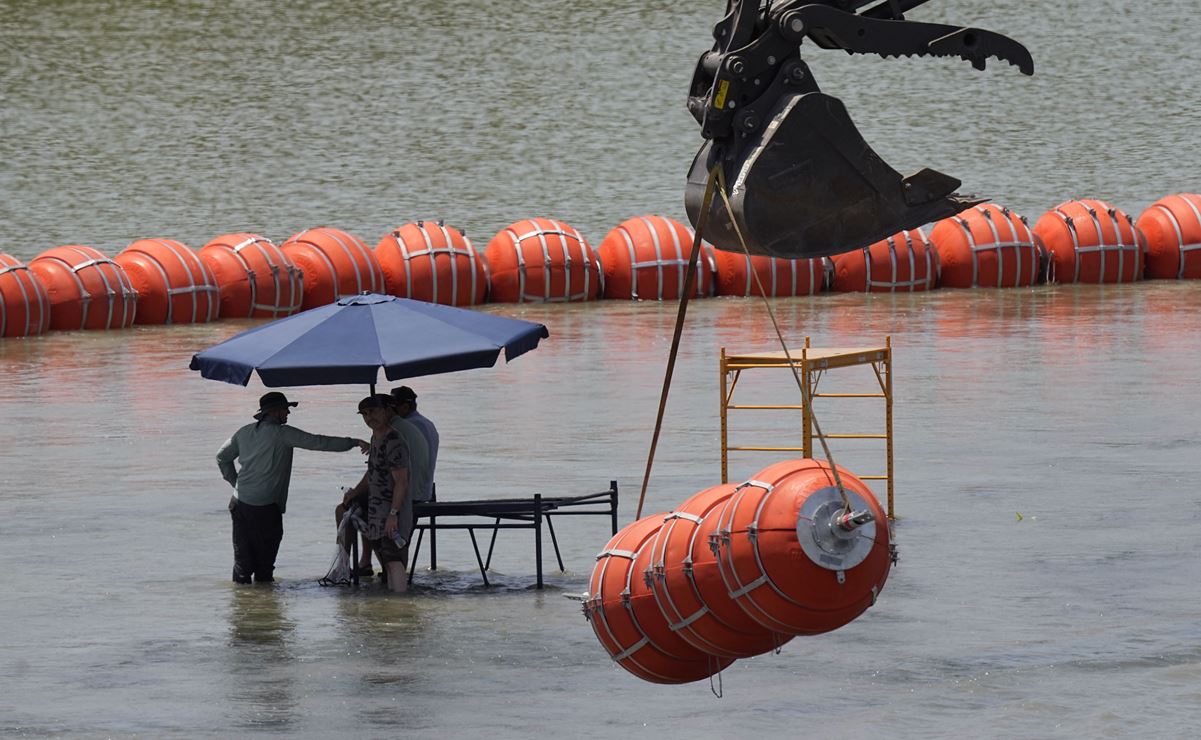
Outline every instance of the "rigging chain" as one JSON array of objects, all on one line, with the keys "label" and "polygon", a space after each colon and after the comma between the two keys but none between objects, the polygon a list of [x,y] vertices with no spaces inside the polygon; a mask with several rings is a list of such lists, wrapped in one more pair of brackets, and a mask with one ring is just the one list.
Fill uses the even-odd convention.
[{"label": "rigging chain", "polygon": [[[711,169],[708,176],[687,270],[684,288],[681,298],[659,404],[656,421],[643,478],[635,519],[641,518],[654,458],[660,434],[689,300],[694,289],[701,245],[715,188],[720,193],[732,225],[750,265],[750,253],[729,200],[723,171],[719,163]],[[846,510],[850,510],[851,506],[839,472],[817,418],[812,409],[810,389],[802,382],[795,363],[784,339],[758,272],[751,269],[761,297],[802,396],[802,403],[808,410]]]}]

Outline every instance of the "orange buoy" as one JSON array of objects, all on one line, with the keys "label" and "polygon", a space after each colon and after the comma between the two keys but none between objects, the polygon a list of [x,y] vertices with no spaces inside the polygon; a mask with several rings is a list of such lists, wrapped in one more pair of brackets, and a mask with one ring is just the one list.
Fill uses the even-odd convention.
[{"label": "orange buoy", "polygon": [[[720,583],[718,567],[707,540],[697,536],[706,517],[716,521],[719,511],[736,489],[735,484],[720,484],[697,493],[665,517],[664,523],[651,543],[648,580],[658,606],[671,629],[692,646],[706,653],[729,658],[749,657],[767,652],[787,642],[793,636],[773,632],[745,616],[723,588],[702,593],[698,586],[698,578]],[[721,617],[732,612],[737,616],[732,625]]]},{"label": "orange buoy", "polygon": [[814,295],[822,290],[824,279],[823,261],[819,258],[801,259],[792,260],[758,255],[748,257],[745,253],[715,249],[713,253],[716,267],[716,294],[722,296],[761,296],[760,281],[768,297],[786,297]]},{"label": "orange buoy", "polygon": [[490,300],[497,302],[570,302],[594,300],[601,295],[601,269],[596,254],[576,229],[562,222],[544,218],[535,218],[515,222],[496,234],[486,247],[484,254],[490,273]]},{"label": "orange buoy", "polygon": [[617,532],[597,557],[583,609],[599,640],[614,661],[631,673],[647,681],[670,684],[685,683],[707,678],[729,665],[733,661],[703,653],[673,635],[657,606],[641,571],[636,569],[636,562],[641,554],[644,562],[649,561],[650,543],[662,525],[665,515],[661,513],[637,520]]},{"label": "orange buoy", "polygon": [[302,308],[308,309],[331,304],[341,296],[356,295],[365,292],[382,293],[386,290],[384,277],[380,265],[373,252],[356,236],[336,228],[319,227],[306,230],[293,235],[281,245],[280,250],[303,271],[304,281]]},{"label": "orange buoy", "polygon": [[277,318],[290,315],[301,309],[304,286],[302,273],[280,248],[268,239],[253,233],[238,232],[218,236],[209,241],[199,252],[199,257],[212,272],[220,294],[220,315],[224,318]]},{"label": "orange buoy", "polygon": [[1131,282],[1141,278],[1143,270],[1142,238],[1130,217],[1120,210],[1101,200],[1087,199],[1063,202],[1044,214],[1034,226],[1034,232],[1042,241],[1050,256],[1048,281],[1062,283],[1112,283]]},{"label": "orange buoy", "polygon": [[914,292],[930,290],[937,286],[939,269],[938,252],[930,247],[921,228],[903,231],[862,249],[830,257],[832,265],[831,289],[840,292]]},{"label": "orange buoy", "polygon": [[828,463],[811,459],[787,460],[767,467],[738,488],[720,510],[712,538],[722,576],[730,597],[753,619],[767,629],[790,634],[815,634],[834,630],[852,621],[874,603],[892,567],[887,517],[867,486],[845,469],[837,469],[852,510],[848,512]]},{"label": "orange buoy", "polygon": [[1001,288],[1031,286],[1039,281],[1042,250],[1039,241],[1030,229],[1026,219],[1008,209],[985,202],[936,223],[928,240],[937,252],[941,269],[939,286],[956,288]]},{"label": "orange buoy", "polygon": [[171,324],[208,322],[217,319],[219,308],[219,291],[211,273],[194,251],[180,242],[168,239],[151,238],[134,241],[113,259],[123,268],[138,296],[135,321],[139,324]]},{"label": "orange buoy", "polygon": [[39,277],[20,261],[6,253],[0,252],[0,337],[10,338],[40,335],[49,328],[50,308],[47,292]]},{"label": "orange buoy", "polygon": [[439,222],[418,221],[397,228],[379,242],[374,251],[383,273],[389,292],[394,296],[453,306],[472,306],[485,303],[488,284],[486,263],[469,240],[457,229]]},{"label": "orange buoy", "polygon": [[1146,279],[1201,279],[1201,194],[1181,193],[1163,197],[1147,208],[1138,218],[1136,224],[1146,240]]},{"label": "orange buoy", "polygon": [[[596,251],[604,274],[603,291],[604,298],[659,300],[678,300],[683,292],[695,234],[691,229],[675,220],[659,216],[640,216],[622,222],[605,236]],[[697,275],[691,297],[705,297],[713,294],[713,267],[707,253],[698,256]]]},{"label": "orange buoy", "polygon": [[49,249],[30,262],[29,269],[37,274],[48,295],[50,307],[50,328],[57,330],[104,329],[127,328],[134,323],[137,307],[138,295],[124,269],[114,261],[92,247],[79,245],[69,245]]}]

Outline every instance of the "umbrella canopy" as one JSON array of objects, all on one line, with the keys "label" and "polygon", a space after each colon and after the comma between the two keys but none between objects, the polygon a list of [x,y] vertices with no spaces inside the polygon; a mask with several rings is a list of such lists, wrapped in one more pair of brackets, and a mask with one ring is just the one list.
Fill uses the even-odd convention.
[{"label": "umbrella canopy", "polygon": [[378,294],[366,294],[341,298],[336,303],[316,308],[251,329],[194,355],[189,368],[200,372],[202,377],[245,386],[255,370],[266,387],[342,384],[375,384],[379,367],[390,380],[493,366],[503,348],[507,362],[536,347],[541,339],[549,336],[545,325],[458,308]]}]

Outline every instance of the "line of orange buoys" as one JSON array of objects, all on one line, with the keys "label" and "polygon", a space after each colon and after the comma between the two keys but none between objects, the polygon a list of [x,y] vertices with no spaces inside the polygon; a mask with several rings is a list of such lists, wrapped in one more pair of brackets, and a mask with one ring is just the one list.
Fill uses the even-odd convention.
[{"label": "line of orange buoys", "polygon": [[709,677],[738,659],[770,652],[796,636],[829,632],[849,623],[875,603],[895,559],[888,519],[867,485],[840,466],[837,480],[829,463],[809,458],[775,462],[741,484],[720,484],[697,493],[673,511],[639,519],[618,532],[598,555],[583,608],[599,641],[615,662],[637,677],[656,683],[685,683]]},{"label": "line of orange buoys", "polygon": [[[138,324],[197,323],[223,318],[280,317],[333,302],[339,296],[370,291],[450,305],[469,306],[489,302],[566,302],[611,299],[677,300],[682,292],[694,232],[683,224],[662,216],[641,216],[624,221],[609,232],[596,249],[571,225],[547,218],[522,219],[500,230],[480,253],[458,229],[428,220],[405,224],[383,237],[373,249],[352,233],[329,227],[306,229],[278,245],[255,233],[232,233],[216,237],[198,251],[172,239],[138,239],[111,259],[89,246],[55,246],[25,264],[0,251],[0,337],[32,336],[49,330],[116,329]],[[922,229],[906,230],[865,248],[825,259],[791,260],[744,255],[736,245],[705,246],[693,297],[759,295],[761,286],[769,296],[807,296],[826,290],[845,292],[914,292],[939,288],[997,288],[1030,286],[1039,283],[1117,283],[1145,279],[1201,279],[1201,195],[1185,193],[1163,197],[1135,219],[1102,200],[1067,200],[1044,213],[1031,229],[1026,218],[993,203],[976,206],[935,224],[928,234]]]}]

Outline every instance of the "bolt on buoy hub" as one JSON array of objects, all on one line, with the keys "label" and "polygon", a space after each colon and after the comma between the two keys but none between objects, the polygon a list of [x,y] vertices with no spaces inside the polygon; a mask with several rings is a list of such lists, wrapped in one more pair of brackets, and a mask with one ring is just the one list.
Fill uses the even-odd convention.
[{"label": "bolt on buoy hub", "polygon": [[806,499],[799,512],[796,527],[798,540],[804,553],[816,565],[829,570],[844,571],[859,565],[868,557],[875,543],[877,525],[866,501],[854,491],[846,490],[845,494],[852,510],[847,510],[842,494],[837,487],[830,486],[815,491]]}]

